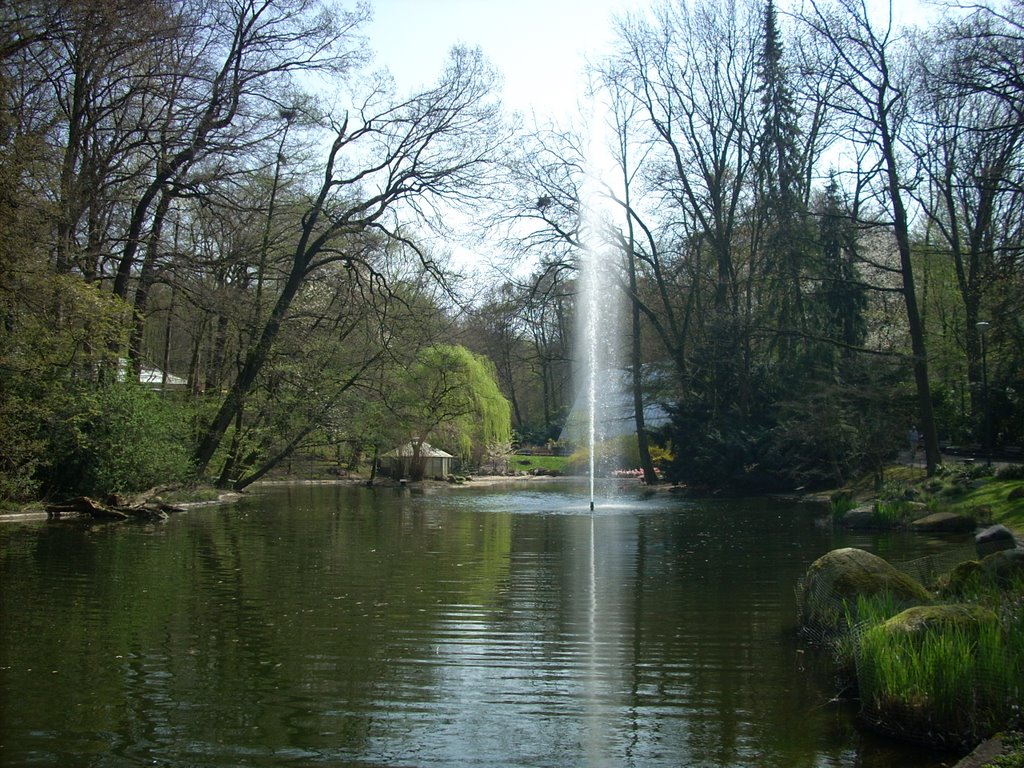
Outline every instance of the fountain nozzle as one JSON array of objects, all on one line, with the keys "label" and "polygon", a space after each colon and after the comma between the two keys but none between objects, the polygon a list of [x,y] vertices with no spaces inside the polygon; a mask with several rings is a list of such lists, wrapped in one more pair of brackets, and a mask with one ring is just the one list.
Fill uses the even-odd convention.
[{"label": "fountain nozzle", "polygon": [[590,511],[594,511],[595,508],[593,499],[590,502]]}]

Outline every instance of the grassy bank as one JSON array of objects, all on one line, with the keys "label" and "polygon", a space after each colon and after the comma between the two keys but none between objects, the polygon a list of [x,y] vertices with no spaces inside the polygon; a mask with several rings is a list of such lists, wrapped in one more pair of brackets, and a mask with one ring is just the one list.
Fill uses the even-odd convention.
[{"label": "grassy bank", "polygon": [[934,477],[927,477],[921,468],[903,465],[891,465],[884,470],[880,484],[876,478],[866,477],[852,483],[833,494],[834,511],[839,514],[859,502],[876,499],[879,519],[893,517],[899,522],[908,502],[918,502],[927,506],[929,512],[949,512],[973,518],[980,525],[1001,523],[1024,537],[1024,467],[1012,465],[993,470],[982,465],[957,465],[944,465]]},{"label": "grassy bank", "polygon": [[541,470],[547,472],[556,472],[560,474],[565,474],[568,461],[568,457],[564,456],[544,455],[525,455],[517,454],[512,456],[509,462],[510,470],[517,472],[530,472],[536,470]]}]

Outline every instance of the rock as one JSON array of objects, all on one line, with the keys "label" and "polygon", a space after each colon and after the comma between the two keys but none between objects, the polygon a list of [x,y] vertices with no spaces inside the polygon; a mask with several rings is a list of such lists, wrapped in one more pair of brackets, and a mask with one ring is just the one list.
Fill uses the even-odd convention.
[{"label": "rock", "polygon": [[1004,589],[1011,587],[1015,581],[1024,581],[1024,549],[1018,548],[999,551],[985,557],[980,561],[984,579],[991,582]]},{"label": "rock", "polygon": [[939,512],[914,520],[910,525],[911,530],[918,532],[966,532],[975,529],[975,523],[972,518],[948,512]]},{"label": "rock", "polygon": [[976,604],[938,604],[911,607],[882,623],[878,629],[887,632],[897,631],[914,634],[920,634],[926,631],[936,629],[957,629],[969,632],[975,632],[979,626],[985,624],[998,625],[999,621],[998,617],[992,610]]},{"label": "rock", "polygon": [[1003,525],[998,524],[989,527],[978,533],[975,537],[976,549],[979,559],[998,551],[1016,548],[1016,542],[1013,533]]},{"label": "rock", "polygon": [[957,597],[963,597],[977,592],[983,576],[983,571],[980,562],[973,560],[959,563],[950,573],[943,591],[947,594]]},{"label": "rock", "polygon": [[1015,581],[1024,581],[1024,549],[1017,548],[998,551],[986,556],[980,561],[968,561],[960,563],[950,572],[944,592],[957,597],[973,595],[984,589],[996,588],[1005,589],[1012,587]]},{"label": "rock", "polygon": [[[857,644],[857,679],[862,708],[861,717],[870,725],[886,733],[925,736],[939,743],[957,746],[990,734],[991,721],[987,713],[985,683],[976,686],[958,675],[960,653],[969,653],[968,648],[976,648],[986,631],[999,634],[1000,619],[992,610],[975,604],[946,604],[912,607],[865,631]],[[888,671],[898,666],[904,674],[894,676]],[[939,677],[947,678],[939,689],[935,684]],[[948,655],[951,647],[957,649],[957,656]]]},{"label": "rock", "polygon": [[831,551],[814,562],[808,569],[800,584],[799,593],[800,624],[806,630],[831,634],[846,627],[847,611],[855,611],[857,598],[889,593],[898,605],[905,607],[930,603],[931,597],[924,587],[907,574],[900,571],[883,559],[866,551],[854,548],[844,548]]},{"label": "rock", "polygon": [[876,529],[882,526],[875,512],[873,503],[869,503],[860,505],[847,511],[840,520],[842,527],[850,529]]}]

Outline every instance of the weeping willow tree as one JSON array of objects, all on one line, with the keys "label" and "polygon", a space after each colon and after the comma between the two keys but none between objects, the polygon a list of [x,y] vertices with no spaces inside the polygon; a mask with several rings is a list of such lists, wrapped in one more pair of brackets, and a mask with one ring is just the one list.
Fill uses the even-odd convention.
[{"label": "weeping willow tree", "polygon": [[421,444],[428,442],[458,455],[463,461],[478,463],[484,454],[503,449],[511,443],[511,407],[499,389],[495,366],[488,358],[474,354],[464,347],[455,345],[434,345],[424,349],[409,368],[392,401],[392,410],[411,436],[413,479],[422,479],[423,460],[420,455]]}]

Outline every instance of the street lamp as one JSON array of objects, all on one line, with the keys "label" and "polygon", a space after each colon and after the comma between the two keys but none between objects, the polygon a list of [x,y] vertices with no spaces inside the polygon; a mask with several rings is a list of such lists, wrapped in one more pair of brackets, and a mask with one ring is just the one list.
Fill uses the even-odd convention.
[{"label": "street lamp", "polygon": [[990,327],[990,323],[986,321],[980,321],[975,324],[980,336],[982,357],[983,391],[985,414],[985,434],[986,466],[991,467],[992,460],[991,408],[989,388],[987,376],[987,352],[986,333]]}]

